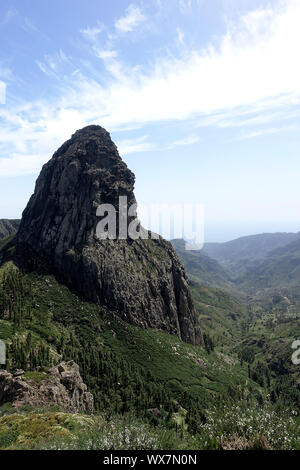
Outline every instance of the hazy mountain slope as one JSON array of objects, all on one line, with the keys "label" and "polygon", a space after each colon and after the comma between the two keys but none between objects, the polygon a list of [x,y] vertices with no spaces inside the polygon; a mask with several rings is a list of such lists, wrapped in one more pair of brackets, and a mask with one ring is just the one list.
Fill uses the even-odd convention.
[{"label": "hazy mountain slope", "polygon": [[15,233],[18,229],[20,224],[20,220],[14,220],[4,219],[0,219],[0,239],[6,238],[7,237]]},{"label": "hazy mountain slope", "polygon": [[185,250],[185,240],[177,239],[171,241],[172,244],[180,258],[184,264],[189,277],[200,284],[215,287],[231,289],[233,287],[229,273],[214,259],[211,258],[202,252],[202,250]]},{"label": "hazy mountain slope", "polygon": [[241,340],[245,323],[248,319],[248,311],[246,298],[217,288],[200,285],[198,283],[191,281],[191,289],[192,295],[203,330],[211,336],[217,345],[224,347],[230,351],[234,344]]},{"label": "hazy mountain slope", "polygon": [[300,232],[298,233],[267,233],[243,237],[224,243],[206,243],[203,249],[203,253],[215,259],[225,267],[231,269],[235,272],[239,272],[246,265],[250,265],[257,262],[257,260],[266,256],[275,249],[288,245],[290,243],[300,239]]},{"label": "hazy mountain slope", "polygon": [[258,290],[264,288],[295,286],[300,286],[300,240],[297,240],[285,246],[272,251],[262,260],[256,265],[247,269],[241,277],[237,280],[237,284],[245,290]]}]

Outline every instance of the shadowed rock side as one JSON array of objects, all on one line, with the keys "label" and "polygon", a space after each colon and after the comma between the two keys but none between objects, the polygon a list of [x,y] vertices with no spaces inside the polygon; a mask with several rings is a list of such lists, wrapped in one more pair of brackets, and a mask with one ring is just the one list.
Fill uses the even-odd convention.
[{"label": "shadowed rock side", "polygon": [[156,240],[99,240],[96,236],[96,226],[100,219],[96,215],[97,207],[101,204],[113,204],[118,210],[119,196],[127,196],[129,206],[136,203],[133,191],[135,178],[133,174],[119,156],[117,149],[108,132],[98,126],[89,126],[77,132],[54,154],[52,158],[43,168],[37,181],[35,191],[24,212],[20,228],[14,243],[17,253],[32,252],[45,260],[64,280],[87,298],[105,306],[130,323],[143,327],[162,329],[177,336],[187,342],[199,344],[202,340],[189,290],[185,271],[170,243],[160,238]]}]

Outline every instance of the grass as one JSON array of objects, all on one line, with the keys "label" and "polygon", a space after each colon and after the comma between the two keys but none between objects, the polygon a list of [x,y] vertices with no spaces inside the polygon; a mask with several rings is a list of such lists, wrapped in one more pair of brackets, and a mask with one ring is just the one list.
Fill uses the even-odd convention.
[{"label": "grass", "polygon": [[16,413],[7,415],[0,418],[0,449],[34,449],[39,441],[71,437],[71,433],[75,432],[92,423],[93,418],[82,415],[72,415],[67,413],[57,412],[46,412],[42,413]]},{"label": "grass", "polygon": [[26,380],[30,380],[34,382],[39,385],[44,381],[47,379],[47,374],[44,372],[31,371],[27,371],[26,373],[25,371],[24,377]]}]

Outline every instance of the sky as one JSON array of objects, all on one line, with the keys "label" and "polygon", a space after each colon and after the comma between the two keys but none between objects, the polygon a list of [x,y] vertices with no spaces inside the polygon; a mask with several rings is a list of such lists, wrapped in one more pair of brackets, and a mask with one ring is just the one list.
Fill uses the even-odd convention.
[{"label": "sky", "polygon": [[225,241],[242,236],[256,233],[300,230],[300,157],[300,64],[299,55],[300,33],[300,0],[93,0],[0,0],[0,218],[19,218],[34,188],[35,181],[44,163],[48,161],[57,148],[78,129],[90,124],[99,124],[110,132],[122,157],[136,176],[135,194],[138,201],[145,204],[158,203],[203,204],[205,213],[205,241]]}]

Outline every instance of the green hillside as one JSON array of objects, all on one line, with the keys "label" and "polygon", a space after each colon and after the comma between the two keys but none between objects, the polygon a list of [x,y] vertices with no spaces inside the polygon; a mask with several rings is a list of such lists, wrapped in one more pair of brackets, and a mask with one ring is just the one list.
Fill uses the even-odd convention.
[{"label": "green hillside", "polygon": [[0,219],[0,240],[10,236],[14,234],[18,229],[20,224],[20,220],[14,220],[4,219]]},{"label": "green hillside", "polygon": [[[132,433],[132,448],[140,448],[135,429],[143,429],[146,439],[143,445],[152,448],[239,448],[241,438],[246,448],[297,448],[297,421],[288,417],[287,406],[298,407],[298,395],[286,392],[288,385],[283,368],[276,369],[267,356],[274,347],[281,355],[281,329],[263,349],[258,345],[262,335],[266,335],[267,324],[260,324],[259,299],[250,305],[244,297],[234,296],[219,289],[191,283],[191,290],[202,327],[205,343],[204,347],[190,345],[162,331],[140,329],[123,322],[111,312],[84,300],[45,270],[23,272],[10,261],[0,268],[0,336],[8,346],[8,369],[22,368],[29,373],[41,372],[62,361],[73,360],[79,364],[82,377],[95,398],[96,413],[91,422],[74,416],[75,424],[69,425],[71,417],[56,410],[10,410],[7,404],[0,405],[0,448],[90,448],[101,448],[108,435],[113,442],[121,432]],[[249,425],[247,429],[235,419],[233,410],[237,408]],[[282,422],[285,430],[284,434],[274,431],[277,421]],[[264,361],[265,366],[255,375],[255,364]],[[261,415],[267,416],[263,430],[260,425]],[[159,410],[160,418],[151,413],[151,409]],[[35,432],[36,426],[44,431],[39,436]],[[102,440],[96,440],[96,429]],[[285,345],[287,352],[290,344],[286,340]],[[260,307],[264,313],[266,306]]]}]

